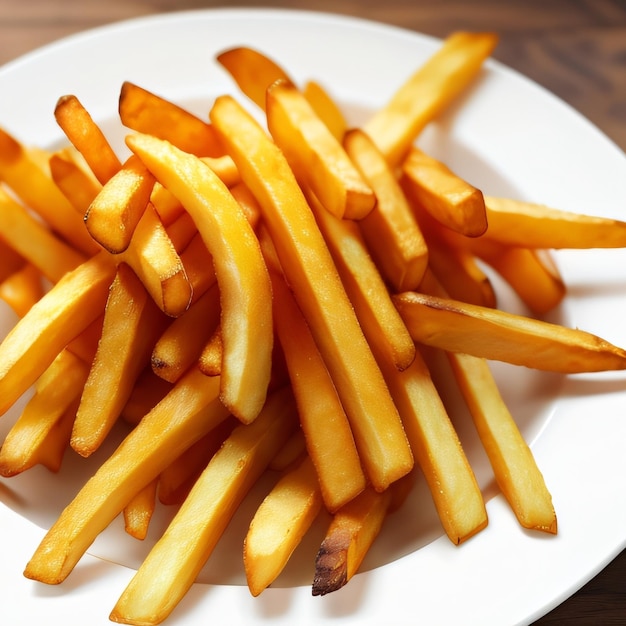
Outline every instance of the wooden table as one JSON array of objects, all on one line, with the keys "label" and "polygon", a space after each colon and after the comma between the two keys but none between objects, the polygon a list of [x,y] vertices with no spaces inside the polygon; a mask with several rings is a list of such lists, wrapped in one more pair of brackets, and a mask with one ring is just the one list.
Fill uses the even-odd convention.
[{"label": "wooden table", "polygon": [[[504,3],[497,0],[398,0],[352,2],[348,0],[291,1],[237,2],[234,6],[267,6],[309,9],[352,15],[397,25],[441,37],[456,29],[493,30],[500,34],[501,40],[494,56],[555,93],[587,117],[626,151],[626,3],[622,0],[510,0]],[[0,65],[30,50],[69,34],[110,22],[163,11],[204,8],[229,4],[198,0],[145,0],[138,2],[120,0],[0,0]],[[543,626],[554,624],[580,625],[603,624],[626,624],[626,551],[576,594],[535,624]]]}]

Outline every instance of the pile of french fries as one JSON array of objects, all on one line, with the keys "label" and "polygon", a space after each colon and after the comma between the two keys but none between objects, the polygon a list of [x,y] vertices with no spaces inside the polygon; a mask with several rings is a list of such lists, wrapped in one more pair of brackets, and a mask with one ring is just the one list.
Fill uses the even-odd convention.
[{"label": "pile of french fries", "polygon": [[[121,87],[119,114],[131,155],[123,162],[76,95],[61,96],[54,113],[68,146],[53,152],[27,146],[0,129],[0,295],[20,318],[0,345],[0,415],[34,389],[0,449],[0,474],[8,478],[39,464],[57,472],[68,449],[86,457],[98,450],[118,421],[127,424],[128,435],[62,512],[26,565],[25,577],[53,585],[63,582],[98,535],[121,513],[131,536],[145,538],[156,505],[173,505],[178,510],[111,611],[112,622],[155,625],[165,620],[190,588],[246,494],[269,471],[276,479],[251,520],[241,551],[249,588],[255,597],[275,581],[313,522],[325,513],[331,521],[312,567],[314,596],[340,589],[354,576],[388,516],[401,506],[415,479],[426,479],[444,532],[457,545],[487,526],[485,502],[431,371],[432,353],[444,353],[492,465],[497,482],[522,527],[556,534],[557,522],[550,492],[491,374],[490,359],[564,373],[626,369],[626,351],[584,331],[542,321],[541,316],[559,305],[567,290],[548,251],[559,248],[625,247],[626,223],[486,195],[415,144],[421,131],[476,79],[498,40],[491,32],[451,34],[440,47],[361,128],[350,127],[339,106],[319,82],[298,85],[282,67],[259,51],[239,46],[216,57],[241,94],[218,96],[203,121],[172,101],[129,82]],[[490,271],[502,276],[528,308],[528,316],[499,310]]]}]

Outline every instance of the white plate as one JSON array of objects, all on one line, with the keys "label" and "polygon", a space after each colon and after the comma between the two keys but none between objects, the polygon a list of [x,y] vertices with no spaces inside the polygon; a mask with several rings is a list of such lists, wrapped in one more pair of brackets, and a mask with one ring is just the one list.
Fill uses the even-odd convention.
[{"label": "white plate", "polygon": [[[401,514],[393,517],[362,572],[340,591],[323,598],[311,598],[309,585],[292,586],[300,575],[292,570],[276,586],[255,599],[239,584],[241,552],[234,538],[227,538],[202,577],[212,582],[225,575],[226,584],[196,584],[170,618],[169,624],[200,625],[213,618],[229,624],[460,624],[501,625],[529,623],[568,597],[612,559],[626,544],[626,509],[621,481],[626,472],[623,376],[613,375],[559,377],[506,367],[495,368],[505,395],[531,445],[553,494],[559,520],[559,536],[544,537],[521,530],[501,497],[496,494],[487,465],[462,412],[455,416],[488,502],[489,528],[463,546],[455,547],[442,535],[423,484],[419,485]],[[320,80],[345,107],[355,124],[383,102],[439,44],[437,40],[399,29],[343,17],[311,13],[265,10],[212,10],[150,17],[101,28],[53,44],[0,68],[0,124],[26,142],[46,147],[62,139],[51,113],[58,96],[74,92],[117,143],[123,134],[115,119],[119,89],[124,80],[133,81],[206,115],[214,95],[237,90],[213,60],[218,51],[241,44],[257,47],[282,63],[297,81]],[[479,81],[454,108],[420,138],[427,148],[489,193],[516,196],[571,210],[620,217],[626,201],[626,160],[621,152],[584,119],[545,91],[495,62],[489,62]],[[63,585],[49,588],[20,577],[24,566],[51,521],[81,480],[77,461],[71,456],[59,478],[35,469],[22,477],[0,482],[0,522],[2,551],[0,621],[15,624],[45,623],[55,626],[108,624],[108,613],[133,573],[132,566],[147,546],[124,537],[115,525],[94,546]],[[571,291],[556,319],[597,333],[618,344],[626,344],[626,330],[621,322],[626,308],[626,255],[621,251],[558,253],[559,264]],[[0,337],[13,321],[6,309],[0,311]],[[17,413],[17,406],[0,423],[5,430]]]}]

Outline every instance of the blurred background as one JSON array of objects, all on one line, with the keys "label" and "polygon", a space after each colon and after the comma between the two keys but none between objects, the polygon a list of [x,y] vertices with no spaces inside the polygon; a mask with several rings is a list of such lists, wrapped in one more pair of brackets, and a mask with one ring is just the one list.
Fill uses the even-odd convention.
[{"label": "blurred background", "polygon": [[[553,92],[588,118],[624,150],[626,150],[626,0],[320,0],[213,2],[208,0],[0,0],[0,65],[34,49],[68,35],[105,24],[161,12],[226,6],[292,8],[336,13],[374,20],[441,37],[456,29],[496,31],[501,38],[494,57]],[[572,598],[536,624],[544,626],[551,624],[583,625],[600,624],[626,624],[626,553],[625,552]]]},{"label": "blurred background", "polygon": [[41,45],[72,33],[115,21],[167,11],[230,6],[295,8],[345,14],[380,21],[440,37],[455,29],[494,30],[500,34],[501,40],[494,56],[550,90],[571,104],[626,150],[626,0],[384,0],[291,0],[220,2],[199,0],[0,0],[0,65]]}]

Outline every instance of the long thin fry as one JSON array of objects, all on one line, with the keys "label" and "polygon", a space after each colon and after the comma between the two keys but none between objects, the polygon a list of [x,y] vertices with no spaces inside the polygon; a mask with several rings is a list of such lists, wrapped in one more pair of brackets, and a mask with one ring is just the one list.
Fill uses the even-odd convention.
[{"label": "long thin fry", "polygon": [[139,490],[155,479],[164,468],[216,425],[229,415],[218,398],[219,379],[209,379],[196,370],[191,370],[161,402],[145,417],[83,487],[48,531],[27,565],[24,573],[26,577],[50,584],[59,584],[65,579],[97,536],[123,509]]},{"label": "long thin fry", "polygon": [[115,605],[110,617],[113,622],[131,624],[157,624],[163,621],[177,605],[194,581],[243,498],[267,466],[273,456],[287,440],[295,425],[293,401],[289,402],[289,389],[272,394],[260,415],[252,424],[237,427],[212,459],[163,535],[150,552]]},{"label": "long thin fry", "polygon": [[503,361],[533,368],[565,373],[586,372],[626,369],[626,351],[591,333],[499,310],[467,304],[454,300],[429,296],[413,292],[406,292],[394,297],[396,303],[414,339],[428,345],[454,352],[461,352],[484,358]]},{"label": "long thin fry", "polygon": [[377,489],[383,489],[412,469],[413,461],[399,417],[343,288],[330,254],[301,191],[283,155],[255,120],[232,97],[225,96],[217,99],[210,113],[211,120],[238,167],[243,180],[255,194],[263,210],[263,215],[285,274],[305,315],[336,386],[351,424],[363,463],[367,466],[368,475]]}]

